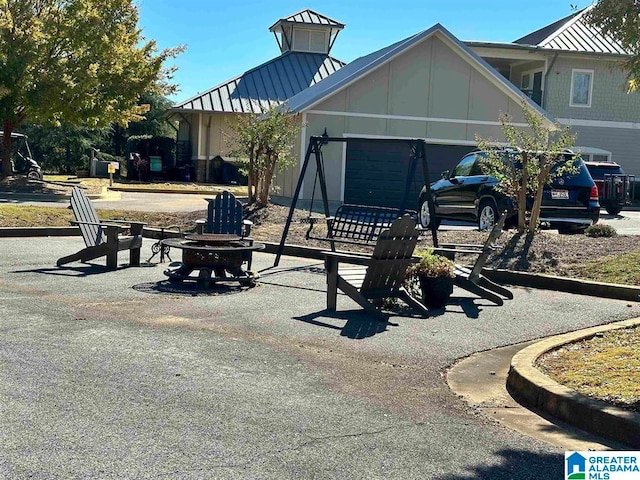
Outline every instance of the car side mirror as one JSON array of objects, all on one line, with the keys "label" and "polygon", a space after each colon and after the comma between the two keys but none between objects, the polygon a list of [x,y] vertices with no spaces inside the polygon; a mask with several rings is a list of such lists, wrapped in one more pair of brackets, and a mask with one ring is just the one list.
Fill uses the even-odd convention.
[{"label": "car side mirror", "polygon": [[448,179],[449,177],[450,171],[448,170],[446,170],[441,173],[441,178],[444,179]]}]

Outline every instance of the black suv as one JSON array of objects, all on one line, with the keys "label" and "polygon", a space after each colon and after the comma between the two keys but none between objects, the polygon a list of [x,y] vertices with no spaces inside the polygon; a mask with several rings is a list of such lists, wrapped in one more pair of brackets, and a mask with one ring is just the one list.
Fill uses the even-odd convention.
[{"label": "black suv", "polygon": [[626,175],[619,164],[612,162],[593,162],[589,161],[585,163],[598,189],[600,205],[611,215],[615,215],[619,214],[623,207],[631,204],[633,200],[633,189],[635,180],[635,176],[631,175]]},{"label": "black suv", "polygon": [[[456,166],[452,172],[444,171],[441,179],[431,184],[431,189],[434,200],[436,227],[444,219],[477,223],[480,230],[487,230],[497,221],[498,213],[506,210],[515,214],[513,202],[496,189],[497,179],[482,172],[481,162],[485,155],[481,150],[467,154]],[[540,220],[563,233],[582,231],[590,225],[598,221],[600,208],[597,188],[583,161],[578,157],[575,161],[578,168],[577,174],[558,177],[551,185],[544,188],[542,208]],[[431,220],[426,200],[426,187],[423,187],[419,197],[418,207],[420,224],[425,228],[430,226]],[[573,151],[565,154],[573,156]],[[516,218],[510,218],[512,224]]]}]

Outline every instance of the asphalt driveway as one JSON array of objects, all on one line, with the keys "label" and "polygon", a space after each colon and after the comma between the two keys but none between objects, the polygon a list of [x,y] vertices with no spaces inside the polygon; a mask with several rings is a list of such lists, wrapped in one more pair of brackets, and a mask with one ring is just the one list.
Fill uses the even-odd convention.
[{"label": "asphalt driveway", "polygon": [[[474,352],[640,315],[640,307],[626,302],[515,288],[515,298],[500,308],[456,290],[453,303],[429,318],[395,315],[387,326],[372,320],[344,295],[338,298],[338,314],[324,312],[324,275],[319,262],[285,257],[277,269],[264,270],[258,287],[242,291],[232,288],[205,293],[185,287],[174,288],[163,281],[166,264],[104,272],[101,267],[76,264],[71,268],[53,268],[56,259],[82,248],[81,238],[0,239],[0,478],[121,479],[301,478],[306,479],[562,479],[563,451],[500,426],[466,407],[447,387],[442,373],[457,359]],[[260,253],[253,258],[256,270],[271,266],[274,257]],[[148,258],[151,241],[145,240],[143,258]]]}]

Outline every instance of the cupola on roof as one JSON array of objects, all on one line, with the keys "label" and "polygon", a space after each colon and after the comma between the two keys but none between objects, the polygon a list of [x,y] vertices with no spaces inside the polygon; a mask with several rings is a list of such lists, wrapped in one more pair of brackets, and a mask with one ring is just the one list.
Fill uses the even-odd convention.
[{"label": "cupola on roof", "polygon": [[269,30],[276,34],[282,53],[277,57],[268,61],[189,99],[174,105],[171,111],[180,112],[190,111],[197,112],[248,113],[259,114],[283,102],[341,69],[346,64],[328,54],[339,31],[345,28],[343,24],[330,18],[307,9],[277,21]]},{"label": "cupola on roof", "polygon": [[301,52],[322,53],[329,54],[338,34],[346,25],[309,9],[305,9],[279,20],[268,29],[275,35],[282,54],[291,51]]}]

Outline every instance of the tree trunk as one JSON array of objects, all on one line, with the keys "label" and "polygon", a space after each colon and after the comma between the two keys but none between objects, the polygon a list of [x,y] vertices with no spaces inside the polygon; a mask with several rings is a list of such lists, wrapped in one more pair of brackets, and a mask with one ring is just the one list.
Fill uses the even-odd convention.
[{"label": "tree trunk", "polygon": [[518,232],[523,234],[526,230],[526,212],[527,208],[526,204],[528,184],[529,180],[528,175],[528,158],[526,153],[522,153],[522,180],[520,188],[518,192]]},{"label": "tree trunk", "polygon": [[536,181],[537,182],[536,191],[532,207],[529,228],[529,233],[534,234],[536,229],[539,217],[540,217],[542,200],[545,182],[549,175],[552,167],[552,165],[544,165],[542,168]]},{"label": "tree trunk", "polygon": [[12,144],[11,134],[15,126],[6,119],[3,123],[3,150],[2,167],[2,171],[0,177],[4,178],[8,177],[12,175],[12,166],[11,162]]},{"label": "tree trunk", "polygon": [[248,204],[254,204],[256,197],[255,193],[256,189],[256,165],[255,158],[250,157],[249,160],[248,170],[247,177],[247,182]]},{"label": "tree trunk", "polygon": [[531,235],[535,234],[539,217],[540,215],[542,198],[543,194],[544,182],[538,181],[537,190],[534,199],[532,207],[530,221],[528,231]]},{"label": "tree trunk", "polygon": [[263,173],[262,183],[261,188],[259,202],[264,206],[268,205],[269,197],[270,187],[277,163],[278,158],[276,157],[270,156],[268,160],[268,165]]}]

